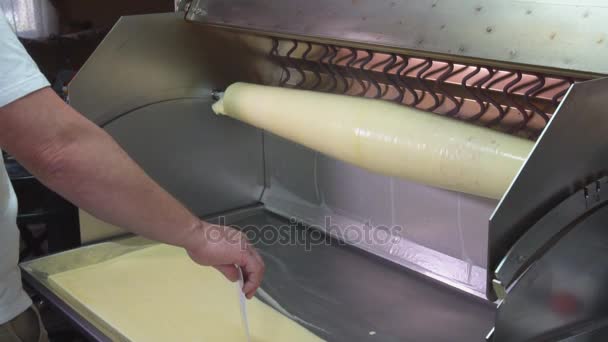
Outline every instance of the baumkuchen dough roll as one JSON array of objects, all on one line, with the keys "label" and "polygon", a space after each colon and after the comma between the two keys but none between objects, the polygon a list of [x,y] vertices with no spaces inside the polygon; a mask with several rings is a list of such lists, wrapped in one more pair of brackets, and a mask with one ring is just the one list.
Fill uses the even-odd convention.
[{"label": "baumkuchen dough roll", "polygon": [[356,97],[241,83],[236,83],[227,88],[222,99],[213,106],[214,111],[247,123],[332,157],[384,175],[395,176],[441,188],[497,199],[501,198],[532,149],[533,143],[527,140],[386,101]]}]

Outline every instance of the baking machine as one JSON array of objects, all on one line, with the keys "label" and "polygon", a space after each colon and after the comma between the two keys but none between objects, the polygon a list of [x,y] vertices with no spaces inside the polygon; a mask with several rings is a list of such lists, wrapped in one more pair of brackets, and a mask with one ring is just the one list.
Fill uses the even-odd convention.
[{"label": "baking machine", "polygon": [[[222,219],[226,224],[272,232],[274,226],[299,232],[305,239],[294,244],[259,240],[257,244],[269,267],[263,290],[316,335],[331,341],[604,341],[607,334],[608,280],[608,212],[605,208],[608,164],[608,80],[600,78],[608,72],[608,7],[600,0],[573,1],[321,0],[299,1],[195,0],[178,2],[175,13],[122,18],[69,86],[71,104],[107,130],[151,176],[201,217]],[[369,172],[321,154],[232,119],[214,115],[210,109],[217,94],[236,81],[367,97],[402,104],[532,140],[535,147],[500,201],[453,192]],[[91,263],[119,253],[100,243],[22,265],[26,280],[95,340],[117,339],[91,313],[68,303],[47,285],[44,278],[54,271]],[[120,231],[105,228],[83,233],[84,243],[115,238]],[[127,250],[140,243],[130,242],[115,248]],[[460,176],[445,169],[445,178]]]}]

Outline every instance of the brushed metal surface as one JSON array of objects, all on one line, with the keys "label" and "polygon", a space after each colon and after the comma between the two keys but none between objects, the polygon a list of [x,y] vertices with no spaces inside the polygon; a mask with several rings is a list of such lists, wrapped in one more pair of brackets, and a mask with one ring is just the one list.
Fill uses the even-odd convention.
[{"label": "brushed metal surface", "polygon": [[224,88],[237,81],[246,81],[254,83],[272,83],[280,69],[275,67],[265,56],[272,46],[269,39],[228,32],[220,29],[188,24],[179,13],[168,13],[122,17],[78,73],[69,85],[70,103],[97,124],[104,125],[122,115],[151,104],[182,99],[210,98],[212,90]]},{"label": "brushed metal surface", "polygon": [[[605,262],[608,257],[608,234],[606,230],[608,219],[608,208],[605,201],[602,205],[580,212],[581,218],[570,227],[568,233],[563,236],[538,260],[523,274],[511,288],[505,301],[497,309],[494,342],[545,341],[602,341],[606,340],[605,329],[606,323],[605,318],[608,311],[608,296],[605,291],[608,284],[608,269]],[[578,192],[575,196],[579,203],[585,203],[585,196]],[[574,340],[575,335],[581,335]]]},{"label": "brushed metal surface", "polygon": [[562,340],[562,342],[602,342],[606,340],[606,336],[608,336],[608,322],[602,322],[600,326],[597,327],[597,329],[590,331],[583,331],[575,335]]},{"label": "brushed metal surface", "polygon": [[[608,78],[574,84],[556,113],[552,118],[520,172],[492,215],[489,227],[488,269],[494,270],[512,245],[521,235],[552,208],[589,181],[608,169],[608,140],[605,135],[608,130],[608,116],[606,112],[608,101],[606,94],[608,87]],[[488,297],[496,298],[488,286]]]},{"label": "brushed metal surface", "polygon": [[121,19],[70,84],[70,103],[90,119],[105,128],[151,176],[198,215],[202,216],[256,203],[260,198],[263,188],[263,151],[261,131],[234,121],[216,117],[211,110],[211,91],[239,80],[249,80],[253,82],[264,82],[264,77],[272,77],[272,71],[263,74],[259,71],[265,64],[257,59],[255,52],[240,42],[243,38],[220,31],[186,23],[178,13],[126,17]]},{"label": "brushed metal surface", "polygon": [[323,0],[301,1],[269,0],[261,1],[239,0],[193,0],[192,5],[186,16],[188,20],[219,25],[225,25],[280,34],[293,34],[401,48],[419,52],[424,55],[437,54],[483,59],[515,64],[604,74],[608,72],[608,65],[604,62],[608,54],[608,29],[605,23],[608,19],[608,6],[604,0],[509,0],[505,1],[487,0],[423,0],[419,1],[399,0]]},{"label": "brushed metal surface", "polygon": [[435,188],[372,173],[349,164],[325,156],[271,134],[265,134],[266,189],[262,200],[269,211],[315,226],[364,250],[433,278],[448,285],[481,297],[485,297],[487,225],[491,213],[496,205],[496,201]]},{"label": "brushed metal surface", "polygon": [[195,213],[200,216],[249,205],[259,201],[263,188],[263,165],[262,136],[260,132],[235,120],[225,120],[213,114],[210,108],[212,100],[183,100],[152,105],[133,112],[105,126],[105,128],[147,173]]},{"label": "brushed metal surface", "polygon": [[608,200],[608,176],[592,182],[558,205],[554,208],[523,234],[511,248],[494,272],[494,277],[506,289],[532,264],[547,250],[552,247],[552,243],[567,232],[571,225],[588,212],[605,205]]},{"label": "brushed metal surface", "polygon": [[[329,341],[384,341],[389,342],[410,341],[457,342],[481,341],[492,325],[495,308],[494,304],[454,290],[416,273],[370,255],[350,246],[344,245],[333,239],[320,244],[314,230],[297,228],[292,231],[301,232],[305,241],[316,241],[308,248],[305,243],[296,244],[272,243],[273,239],[265,240],[256,245],[267,264],[267,271],[262,289],[303,326]],[[238,227],[257,227],[259,235],[276,235],[277,227],[295,227],[289,218],[277,216],[263,210],[258,214],[234,223]]]}]

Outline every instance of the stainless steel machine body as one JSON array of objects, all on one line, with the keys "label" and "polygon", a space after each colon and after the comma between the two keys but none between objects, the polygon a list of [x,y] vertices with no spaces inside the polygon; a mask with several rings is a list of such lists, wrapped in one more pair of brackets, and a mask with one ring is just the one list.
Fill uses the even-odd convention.
[{"label": "stainless steel machine body", "polygon": [[[607,167],[606,80],[593,80],[608,71],[605,65],[608,9],[601,1],[387,1],[353,0],[295,2],[194,0],[178,2],[179,13],[122,18],[70,85],[71,104],[110,133],[150,175],[202,218],[245,208],[248,214],[231,223],[265,229],[294,225],[308,233],[323,231],[336,239],[307,251],[306,245],[259,244],[269,264],[269,276],[264,285],[275,299],[313,326],[312,331],[329,340],[359,341],[373,338],[384,341],[477,341],[495,326],[488,338],[495,341],[590,340],[605,328],[602,318],[606,233],[602,232],[604,173]],[[537,141],[532,154],[500,202],[439,189],[371,173],[211,112],[212,93],[238,81],[372,97],[463,120]]]}]

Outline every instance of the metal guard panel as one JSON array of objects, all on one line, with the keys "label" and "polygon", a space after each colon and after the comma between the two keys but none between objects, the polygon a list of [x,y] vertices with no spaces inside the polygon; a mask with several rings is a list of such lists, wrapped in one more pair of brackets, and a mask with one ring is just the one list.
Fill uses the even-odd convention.
[{"label": "metal guard panel", "polygon": [[[569,211],[578,212],[581,216],[564,230],[566,231],[551,247],[522,274],[510,288],[507,297],[498,307],[494,338],[494,342],[547,341],[606,341],[606,309],[608,301],[605,290],[608,278],[606,263],[608,240],[605,227],[608,219],[608,211],[605,198],[601,199],[599,194],[594,191],[586,196],[582,193],[576,193],[565,202],[569,206],[574,205]],[[591,184],[587,191],[595,189],[595,184]]]},{"label": "metal guard panel", "polygon": [[211,112],[211,89],[221,88],[238,80],[259,81],[255,57],[251,57],[252,51],[240,43],[241,36],[227,35],[220,30],[186,23],[178,13],[124,17],[119,21],[71,83],[70,88],[70,103],[88,118],[105,129],[151,177],[198,215],[202,216],[253,204],[259,201],[264,187],[262,134],[259,130],[235,121],[222,119]]},{"label": "metal guard panel", "polygon": [[608,65],[604,62],[608,54],[608,29],[605,23],[608,19],[608,6],[601,0],[570,1],[530,0],[486,1],[470,0],[457,1],[447,0],[331,0],[292,1],[278,0],[257,1],[243,0],[193,0],[186,18],[192,21],[243,28],[282,34],[293,34],[407,49],[418,51],[423,55],[438,54],[497,61],[501,62],[602,74],[608,73]]},{"label": "metal guard panel", "polygon": [[[593,81],[578,83],[573,86],[541,136],[527,161],[491,217],[489,227],[488,270],[494,270],[511,247],[530,227],[550,210],[576,190],[582,188],[590,181],[596,179],[608,169],[608,140],[605,135],[608,130],[608,98],[606,94],[608,87],[608,78]],[[496,298],[491,288],[488,277],[488,298]]]},{"label": "metal guard panel", "polygon": [[606,190],[608,183],[608,177],[604,177],[589,184],[584,188],[578,191],[555,207],[532,226],[522,236],[512,247],[498,267],[494,271],[495,281],[499,281],[506,290],[523,273],[558,241],[573,228],[582,217],[601,207],[605,206],[608,201],[608,194]]},{"label": "metal guard panel", "polygon": [[165,13],[122,17],[69,85],[70,103],[94,122],[103,126],[123,115],[151,104],[186,99],[200,99],[211,100],[212,89],[223,89],[237,81],[256,83],[268,83],[273,76],[269,62],[260,61],[261,57],[252,45],[263,44],[248,36],[230,33],[218,28],[205,27],[187,23],[179,13]]}]

